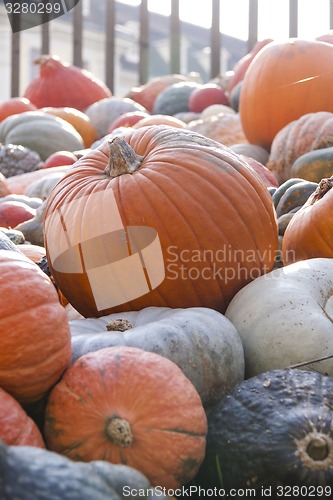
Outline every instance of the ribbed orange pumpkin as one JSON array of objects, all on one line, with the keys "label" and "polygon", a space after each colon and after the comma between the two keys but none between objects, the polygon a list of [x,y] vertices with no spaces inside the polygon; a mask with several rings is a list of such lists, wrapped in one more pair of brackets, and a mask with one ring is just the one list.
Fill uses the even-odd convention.
[{"label": "ribbed orange pumpkin", "polygon": [[333,72],[329,70],[333,64],[333,45],[322,42],[298,39],[290,39],[284,42],[272,42],[264,47],[255,57],[248,68],[243,81],[239,109],[244,132],[250,142],[261,146],[269,150],[274,137],[285,125],[307,113],[322,111],[328,111],[333,112],[333,95],[331,91],[333,84]]},{"label": "ribbed orange pumpkin", "polygon": [[57,293],[51,281],[32,260],[20,253],[6,250],[0,250],[0,322],[1,326],[0,347],[0,386],[21,403],[28,403],[40,400],[58,380],[71,361],[71,350],[69,326],[65,310],[60,304]]},{"label": "ribbed orange pumpkin", "polygon": [[285,265],[302,260],[314,258],[333,258],[333,188],[333,177],[322,179],[314,193],[309,198],[302,208],[296,212],[287,226],[282,242],[282,258]]},{"label": "ribbed orange pumpkin", "polygon": [[2,389],[0,387],[0,439],[8,445],[35,446],[45,448],[44,440],[36,424],[27,414],[21,406],[12,396]]},{"label": "ribbed orange pumpkin", "polygon": [[207,428],[206,416],[199,396],[195,388],[176,364],[168,359],[157,354],[126,346],[117,346],[104,349],[82,356],[67,370],[63,378],[52,391],[49,397],[45,414],[45,437],[48,448],[72,459],[81,461],[104,460],[114,463],[124,463],[139,470],[148,478],[152,485],[175,489],[193,479],[204,457]]},{"label": "ribbed orange pumpkin", "polygon": [[88,71],[65,62],[61,60],[58,56],[46,55],[41,55],[34,63],[40,66],[40,75],[30,82],[24,93],[24,97],[28,98],[37,108],[48,107],[71,107],[83,111],[90,105],[99,100],[111,96],[111,92],[109,88],[93,74]]},{"label": "ribbed orange pumpkin", "polygon": [[141,309],[150,305],[176,307],[206,306],[222,311],[240,288],[256,277],[272,269],[277,247],[277,223],[270,195],[256,174],[241,157],[220,144],[192,131],[161,125],[133,129],[94,150],[80,159],[66,176],[60,180],[49,196],[45,213],[44,235],[49,265],[56,283],[69,302],[84,316],[102,316],[113,312]]}]

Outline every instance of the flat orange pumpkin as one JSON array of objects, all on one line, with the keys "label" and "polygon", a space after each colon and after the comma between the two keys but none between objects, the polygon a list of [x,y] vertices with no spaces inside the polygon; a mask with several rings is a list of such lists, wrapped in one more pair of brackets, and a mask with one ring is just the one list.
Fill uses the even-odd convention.
[{"label": "flat orange pumpkin", "polygon": [[46,409],[45,436],[48,448],[72,459],[81,461],[104,460],[114,463],[122,463],[135,468],[142,472],[154,486],[158,485],[167,488],[177,488],[193,479],[204,458],[207,428],[206,415],[197,391],[178,366],[168,359],[157,354],[126,346],[118,346],[103,349],[82,356],[67,370],[63,378],[54,388],[49,397]]}]

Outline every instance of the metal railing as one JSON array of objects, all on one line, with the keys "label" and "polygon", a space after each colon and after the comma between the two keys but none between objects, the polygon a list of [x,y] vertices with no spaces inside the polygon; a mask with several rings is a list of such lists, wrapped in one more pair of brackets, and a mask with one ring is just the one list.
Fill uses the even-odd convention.
[{"label": "metal railing", "polygon": [[[106,83],[112,91],[114,87],[115,73],[116,21],[117,8],[120,4],[115,0],[98,0],[104,4],[105,20],[105,39],[104,58]],[[145,83],[149,77],[148,71],[149,65],[149,43],[148,34],[151,14],[148,8],[148,0],[141,0],[139,7],[139,38],[138,42],[139,48],[138,83]],[[171,0],[171,10],[169,22],[169,65],[170,73],[181,73],[181,23],[179,13],[179,6],[180,0]],[[210,29],[210,74],[212,78],[220,74],[221,68],[221,62],[220,53],[223,43],[220,30],[220,19],[221,3],[228,0],[210,0],[212,16]],[[79,1],[71,12],[72,25],[73,65],[83,67],[83,1]],[[11,48],[11,96],[19,96],[20,70],[20,58],[21,32],[12,33]],[[248,27],[248,34],[247,47],[249,51],[258,39],[258,0],[249,0]],[[289,37],[296,37],[298,33],[298,0],[289,0]],[[45,22],[41,27],[40,53],[49,54],[50,42],[50,22]],[[329,0],[330,29],[333,27],[333,0]]]}]

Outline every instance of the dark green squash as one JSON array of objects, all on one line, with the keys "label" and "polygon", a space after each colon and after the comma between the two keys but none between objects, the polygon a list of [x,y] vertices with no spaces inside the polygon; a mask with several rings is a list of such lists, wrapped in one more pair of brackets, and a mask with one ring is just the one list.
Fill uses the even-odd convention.
[{"label": "dark green squash", "polygon": [[208,414],[208,429],[206,455],[195,482],[206,488],[220,487],[229,488],[254,488],[259,495],[261,488],[272,488],[271,498],[277,498],[277,485],[318,487],[317,486],[333,485],[333,378],[311,371],[296,369],[288,369],[266,372],[242,382],[228,395],[223,398]]},{"label": "dark green squash", "polygon": [[330,177],[333,173],[333,146],[330,147],[313,150],[302,155],[296,159],[291,168],[291,175],[295,177],[299,177],[309,181],[319,183],[321,179]]},{"label": "dark green squash", "polygon": [[[150,488],[150,484],[142,473],[125,465],[117,465],[104,461],[95,461],[88,463],[74,462],[65,457],[58,454],[41,448],[26,446],[7,446],[0,442],[0,500],[119,500],[129,497],[128,490],[133,489],[138,490]],[[140,496],[140,498],[147,498],[147,496]]]},{"label": "dark green squash", "polygon": [[175,115],[176,113],[185,112],[189,111],[189,100],[190,96],[194,90],[200,87],[198,83],[191,81],[186,82],[182,82],[173,84],[168,87],[161,92],[157,97],[154,103],[153,108],[153,114]]},{"label": "dark green squash", "polygon": [[298,178],[290,178],[278,187],[278,189],[273,193],[272,198],[275,208],[276,208],[281,198],[287,189],[293,185],[300,182],[304,181],[304,179]]},{"label": "dark green squash", "polygon": [[315,191],[318,186],[318,183],[303,180],[299,182],[294,184],[287,188],[281,197],[276,207],[276,213],[278,218],[282,215],[288,213],[293,209],[300,206],[304,205],[304,204],[312,193]]}]

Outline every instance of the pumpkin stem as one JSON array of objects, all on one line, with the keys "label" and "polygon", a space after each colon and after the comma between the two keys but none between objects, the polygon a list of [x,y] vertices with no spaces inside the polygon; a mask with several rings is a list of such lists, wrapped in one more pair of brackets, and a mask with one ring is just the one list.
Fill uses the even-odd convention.
[{"label": "pumpkin stem", "polygon": [[300,440],[296,440],[297,450],[299,456],[302,462],[311,469],[316,469],[324,467],[332,467],[333,463],[333,439],[328,435],[315,430],[308,433],[302,438]]},{"label": "pumpkin stem", "polygon": [[308,454],[313,460],[318,461],[324,460],[328,455],[329,453],[329,448],[328,444],[326,440],[323,436],[318,436],[313,438],[310,442],[307,447],[307,452]]},{"label": "pumpkin stem", "polygon": [[317,201],[321,199],[333,186],[333,176],[329,177],[331,178],[325,178],[321,180],[313,195],[311,202],[311,204],[313,204]]},{"label": "pumpkin stem", "polygon": [[111,442],[116,445],[122,447],[127,447],[131,446],[133,439],[129,422],[127,420],[117,417],[112,417],[109,421],[106,427],[106,433]]},{"label": "pumpkin stem", "polygon": [[109,322],[106,326],[107,331],[114,331],[123,332],[132,328],[132,326],[130,322],[128,320],[119,318],[120,319],[116,319]]},{"label": "pumpkin stem", "polygon": [[135,153],[132,147],[120,136],[117,136],[109,141],[110,153],[109,158],[109,162],[104,171],[106,175],[112,178],[126,174],[132,174],[140,168],[142,161],[144,157]]}]

